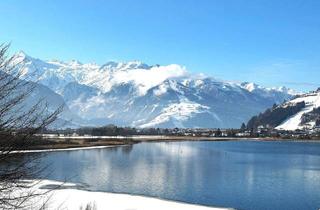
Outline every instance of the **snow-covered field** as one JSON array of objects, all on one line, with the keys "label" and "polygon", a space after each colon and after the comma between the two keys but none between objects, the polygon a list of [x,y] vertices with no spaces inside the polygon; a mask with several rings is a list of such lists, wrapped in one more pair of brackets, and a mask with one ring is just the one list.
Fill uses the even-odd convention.
[{"label": "snow-covered field", "polygon": [[114,210],[204,210],[225,209],[223,208],[218,208],[196,205],[177,202],[139,196],[123,194],[100,192],[87,191],[82,189],[80,185],[69,183],[64,183],[48,180],[41,180],[40,182],[36,181],[30,181],[30,183],[37,183],[29,189],[23,189],[22,192],[32,191],[36,193],[46,193],[41,196],[29,201],[27,209],[37,209],[37,207],[45,205],[45,209],[51,210],[52,209],[75,210],[86,209],[88,204],[96,210],[103,210],[107,209]]}]

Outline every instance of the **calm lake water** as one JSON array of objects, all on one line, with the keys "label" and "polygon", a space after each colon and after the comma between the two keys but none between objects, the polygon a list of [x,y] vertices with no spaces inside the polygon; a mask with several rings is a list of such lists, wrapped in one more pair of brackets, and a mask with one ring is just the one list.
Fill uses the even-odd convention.
[{"label": "calm lake water", "polygon": [[291,210],[320,209],[320,143],[284,142],[227,141],[220,142],[182,142],[160,143],[142,143],[131,146],[100,149],[57,152],[50,153],[42,159],[43,164],[51,164],[52,173],[49,178],[57,180],[66,180],[70,182],[81,182],[89,185],[89,189],[101,191],[137,194],[212,206],[231,207],[245,210],[272,209]]}]

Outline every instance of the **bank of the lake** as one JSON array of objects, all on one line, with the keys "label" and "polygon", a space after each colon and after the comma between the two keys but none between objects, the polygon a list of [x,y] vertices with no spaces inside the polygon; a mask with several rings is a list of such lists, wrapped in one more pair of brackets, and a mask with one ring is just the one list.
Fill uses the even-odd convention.
[{"label": "bank of the lake", "polygon": [[250,138],[238,137],[209,137],[187,136],[175,136],[153,135],[129,136],[61,136],[43,135],[43,141],[38,141],[38,143],[30,146],[23,152],[29,151],[28,152],[34,151],[35,152],[43,150],[44,151],[60,151],[82,149],[88,149],[101,148],[113,146],[117,146],[130,145],[142,142],[168,142],[191,141],[248,141],[246,140],[255,141],[290,141],[313,142],[320,142],[320,140],[314,139],[289,139],[265,137],[254,137]]}]

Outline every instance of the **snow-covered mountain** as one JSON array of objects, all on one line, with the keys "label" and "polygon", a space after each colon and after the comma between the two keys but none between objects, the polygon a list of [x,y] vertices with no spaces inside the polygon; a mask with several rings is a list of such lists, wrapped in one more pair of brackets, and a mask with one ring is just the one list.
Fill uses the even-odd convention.
[{"label": "snow-covered mountain", "polygon": [[[14,106],[12,106],[9,111],[5,113],[2,117],[5,119],[9,119],[13,116],[22,116],[28,112],[32,110],[33,117],[40,120],[33,123],[43,123],[40,121],[57,110],[60,110],[57,120],[54,123],[50,124],[50,127],[78,127],[79,125],[83,125],[87,123],[84,119],[79,118],[77,115],[70,111],[64,100],[61,95],[56,93],[46,86],[28,81],[28,82],[18,79],[14,79],[4,71],[0,70],[0,74],[2,79],[2,85],[7,83],[7,88],[11,89],[10,88],[14,87],[7,96],[3,98],[2,103],[9,103]],[[21,98],[19,102],[13,105],[12,101],[15,98]],[[37,118],[40,113],[44,118]]]},{"label": "snow-covered mountain", "polygon": [[33,58],[20,51],[15,57],[15,62],[23,73],[22,78],[31,81],[36,81],[52,90],[63,98],[71,112],[86,120],[88,124],[97,125],[111,123],[128,126],[147,127],[238,127],[242,122],[246,122],[250,117],[260,112],[275,103],[280,103],[294,95],[291,90],[284,88],[265,88],[253,83],[239,83],[225,82],[208,77],[191,75],[184,67],[175,64],[164,66],[157,65],[151,66],[138,61],[126,62],[109,62],[103,65],[91,64],[83,64],[77,61],[64,62],[55,60],[47,61]]},{"label": "snow-covered mountain", "polygon": [[274,128],[280,130],[291,130],[291,131],[299,129],[313,129],[317,126],[320,126],[320,87],[317,91],[313,91],[308,93],[297,95],[292,99],[281,104],[268,109],[264,112],[256,116],[252,117],[249,121],[247,125],[248,128],[256,128],[260,125]]},{"label": "snow-covered mountain", "polygon": [[70,110],[68,106],[65,102],[62,96],[56,93],[49,88],[43,85],[35,83],[34,85],[33,83],[34,88],[32,92],[26,99],[22,104],[27,111],[31,106],[40,101],[42,101],[43,106],[47,106],[47,110],[48,114],[53,112],[58,109],[61,108],[61,112],[58,116],[58,118],[55,122],[50,125],[51,128],[69,128],[82,126],[87,125],[90,123],[84,119],[81,118],[76,114],[71,111]]},{"label": "snow-covered mountain", "polygon": [[290,116],[284,121],[275,128],[281,130],[293,130],[306,128],[311,129],[315,127],[316,125],[319,126],[320,120],[320,89],[317,90],[309,93],[296,96],[294,99],[283,104],[281,105],[285,107],[287,106],[291,106],[303,102],[305,106],[298,112],[293,115]]}]

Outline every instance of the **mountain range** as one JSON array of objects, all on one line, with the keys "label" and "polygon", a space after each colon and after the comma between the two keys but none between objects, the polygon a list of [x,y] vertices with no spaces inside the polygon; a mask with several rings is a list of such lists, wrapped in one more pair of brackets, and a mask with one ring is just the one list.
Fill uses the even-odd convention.
[{"label": "mountain range", "polygon": [[293,90],[284,87],[276,88],[265,88],[253,83],[245,82],[241,83],[235,82],[228,82],[202,75],[194,75],[188,72],[185,67],[174,64],[164,66],[158,65],[148,65],[140,61],[122,62],[108,62],[103,65],[91,63],[83,64],[78,61],[65,62],[56,60],[46,61],[29,56],[23,52],[19,52],[15,56],[13,63],[16,67],[16,71],[21,71],[21,79],[38,83],[40,89],[46,90],[45,97],[49,104],[62,104],[66,107],[60,118],[69,123],[65,126],[99,126],[111,123],[122,126],[131,126],[143,128],[150,127],[188,127],[192,128],[199,127],[205,127],[238,128],[242,122],[246,122],[253,116],[276,103],[278,104],[289,99],[295,94]]}]

